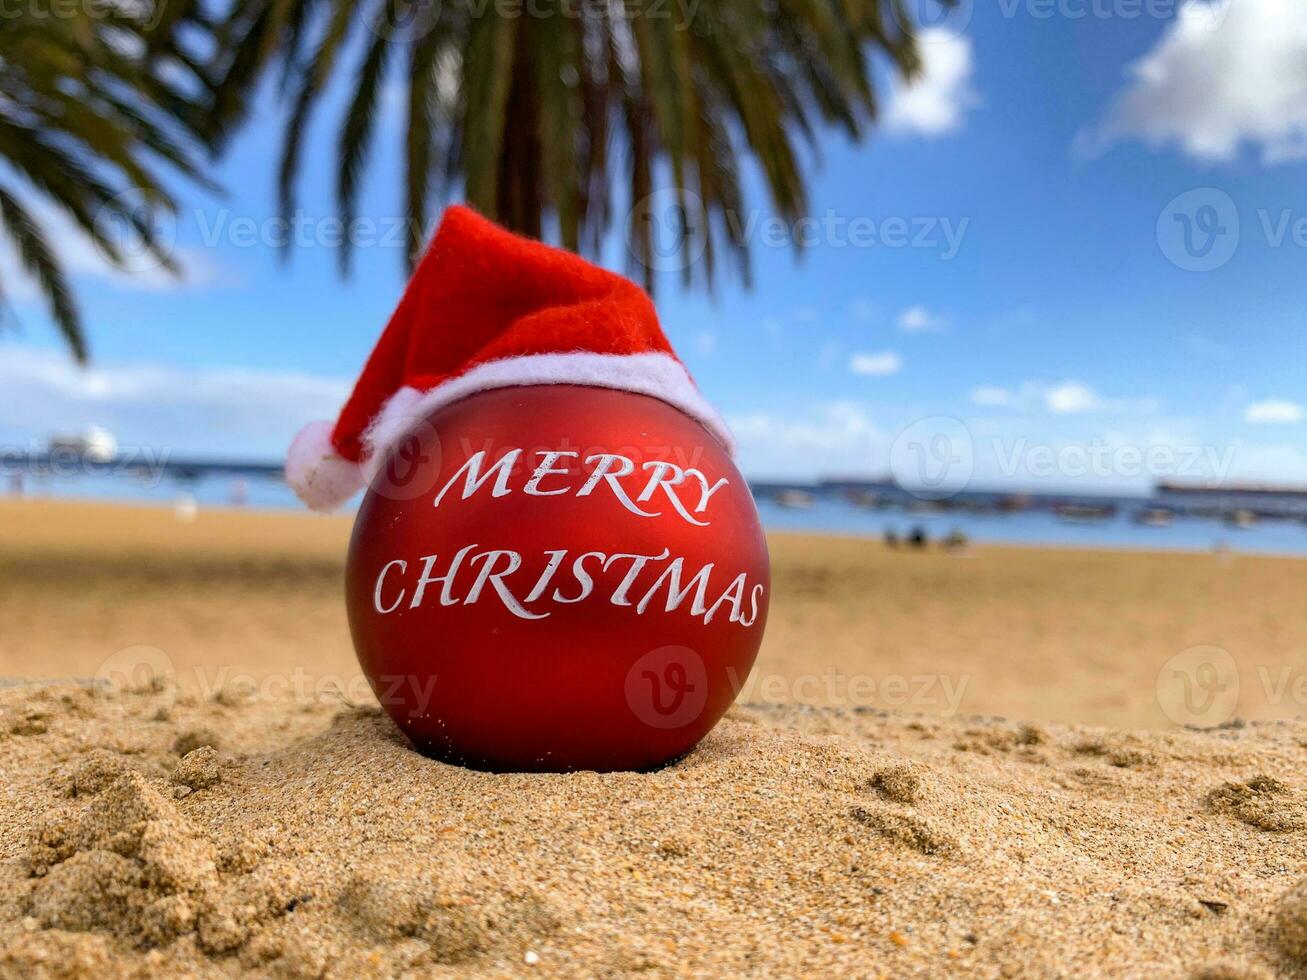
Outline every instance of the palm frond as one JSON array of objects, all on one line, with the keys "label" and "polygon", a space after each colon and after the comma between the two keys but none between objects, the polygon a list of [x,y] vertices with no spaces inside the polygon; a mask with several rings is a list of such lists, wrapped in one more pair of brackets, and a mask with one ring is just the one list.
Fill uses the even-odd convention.
[{"label": "palm frond", "polygon": [[[295,182],[298,176],[300,156],[307,124],[318,99],[331,76],[337,56],[349,33],[355,11],[355,0],[335,0],[326,31],[308,68],[305,72],[285,134],[278,181],[278,194],[282,219],[290,221],[295,209]],[[285,240],[288,249],[290,240],[288,235]]]},{"label": "palm frond", "polygon": [[410,47],[408,80],[407,130],[405,150],[405,209],[407,224],[404,260],[409,270],[415,265],[420,255],[424,242],[434,150],[435,117],[441,67],[441,52],[445,37],[444,25],[437,21],[422,25],[422,34]]},{"label": "palm frond", "polygon": [[461,169],[464,177],[466,197],[472,205],[491,215],[499,213],[501,151],[510,122],[505,113],[513,77],[514,41],[519,25],[517,18],[501,18],[492,12],[472,17],[468,32],[466,52],[462,67],[462,110],[460,124],[462,147]]},{"label": "palm frond", "polygon": [[337,198],[345,231],[339,256],[342,274],[348,273],[353,252],[353,228],[356,217],[361,174],[370,145],[378,97],[392,46],[384,25],[394,16],[398,0],[386,0],[358,76],[358,83],[341,131],[338,154]]},{"label": "palm frond", "polygon": [[14,244],[24,267],[42,288],[48,301],[52,318],[78,363],[86,364],[88,356],[81,317],[62,268],[50,247],[42,230],[12,194],[7,190],[0,187],[0,219],[8,236]]},{"label": "palm frond", "polygon": [[127,258],[114,230],[123,229],[162,266],[176,272],[176,265],[153,225],[151,214],[176,209],[164,177],[176,174],[207,187],[197,161],[203,150],[201,103],[207,82],[179,29],[206,23],[196,0],[170,0],[165,10],[143,10],[109,5],[54,18],[34,10],[10,12],[0,33],[0,158],[22,185],[2,190],[0,219],[24,266],[45,294],[52,319],[78,361],[88,355],[81,319],[64,272],[45,229],[33,219],[28,197],[42,199],[69,219],[110,262],[124,267]]},{"label": "palm frond", "polygon": [[[633,271],[651,288],[656,280],[652,196],[669,195],[687,218],[674,232],[683,281],[713,283],[721,257],[747,283],[750,269],[744,225],[744,174],[756,168],[774,211],[791,222],[807,212],[806,171],[823,127],[835,126],[857,140],[876,118],[875,58],[905,78],[920,70],[920,60],[905,0],[536,0],[527,7],[459,0],[305,0],[232,0],[229,15],[220,26],[212,132],[227,133],[247,108],[266,66],[279,64],[290,100],[278,186],[284,213],[292,203],[304,132],[355,23],[371,21],[380,3],[385,27],[366,41],[337,141],[338,205],[347,222],[356,214],[360,181],[374,136],[377,90],[398,47],[408,72],[403,204],[410,227],[405,257],[411,264],[420,250],[433,195],[461,186],[462,197],[487,215],[530,235],[551,231],[564,246],[597,255],[619,218],[614,200],[625,199],[621,227]],[[346,242],[341,259],[347,270],[351,246]]]}]

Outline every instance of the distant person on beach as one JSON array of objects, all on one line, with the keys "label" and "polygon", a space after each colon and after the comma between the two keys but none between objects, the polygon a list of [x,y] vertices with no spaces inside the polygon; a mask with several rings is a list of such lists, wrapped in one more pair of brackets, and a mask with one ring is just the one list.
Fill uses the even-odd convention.
[{"label": "distant person on beach", "polygon": [[969,542],[967,535],[959,529],[955,528],[944,538],[942,543],[945,550],[951,552],[956,552],[965,550]]},{"label": "distant person on beach", "polygon": [[901,542],[897,531],[891,528],[887,528],[884,532],[883,537],[884,544],[888,547],[894,549],[898,548]]},{"label": "distant person on beach", "polygon": [[925,549],[929,544],[929,535],[923,526],[914,526],[909,534],[908,541],[910,546],[916,549]]}]

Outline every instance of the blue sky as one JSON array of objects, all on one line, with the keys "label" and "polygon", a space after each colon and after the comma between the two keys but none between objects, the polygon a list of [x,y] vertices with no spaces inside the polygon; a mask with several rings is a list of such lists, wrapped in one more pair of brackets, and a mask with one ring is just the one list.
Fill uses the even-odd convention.
[{"label": "blue sky", "polygon": [[[812,243],[799,254],[776,239],[763,193],[752,192],[754,290],[724,280],[715,300],[664,277],[657,296],[665,328],[697,379],[738,431],[744,471],[759,477],[898,473],[942,432],[974,485],[1141,489],[1158,477],[1307,481],[1304,300],[1307,259],[1307,79],[1285,66],[1307,64],[1307,13],[1285,0],[1192,3],[1180,14],[1168,0],[1001,0],[962,8],[925,35],[926,76],[911,90],[884,80],[882,124],[860,146],[828,133],[811,168]],[[269,243],[281,120],[269,102],[219,166],[223,200],[184,189],[175,242],[188,278],[110,273],[71,233],[63,235],[84,305],[96,364],[89,373],[70,366],[29,286],[13,289],[21,332],[0,336],[0,441],[38,446],[50,432],[104,424],[126,445],[275,458],[302,422],[334,414],[403,288],[398,247],[360,248],[351,279],[337,276],[335,250],[313,242],[331,216],[335,112],[317,118],[301,190],[306,244],[284,266]],[[373,159],[364,209],[388,229],[400,203],[397,124],[387,115]]]}]

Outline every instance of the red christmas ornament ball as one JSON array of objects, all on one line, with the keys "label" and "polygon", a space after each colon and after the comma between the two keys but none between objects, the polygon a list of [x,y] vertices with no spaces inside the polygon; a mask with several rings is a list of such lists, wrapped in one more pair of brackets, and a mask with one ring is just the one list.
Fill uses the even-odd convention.
[{"label": "red christmas ornament ball", "polygon": [[749,489],[723,446],[696,420],[656,398],[623,391],[571,385],[515,387],[483,392],[438,409],[408,429],[371,482],[356,519],[347,568],[347,602],[352,635],[362,667],[383,707],[419,750],[443,761],[495,771],[645,770],[687,753],[714,727],[738,694],[754,663],[766,621],[770,584],[766,543]]}]

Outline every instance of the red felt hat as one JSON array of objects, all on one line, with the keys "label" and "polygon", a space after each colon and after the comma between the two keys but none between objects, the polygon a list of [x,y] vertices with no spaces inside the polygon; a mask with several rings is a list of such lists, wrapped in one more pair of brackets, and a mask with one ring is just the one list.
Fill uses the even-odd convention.
[{"label": "red felt hat", "polygon": [[732,439],[723,421],[701,394],[664,335],[649,295],[629,280],[595,266],[573,254],[513,235],[465,207],[450,207],[335,425],[313,422],[298,434],[287,453],[286,477],[301,499],[314,509],[329,510],[345,502],[364,486],[370,473],[413,422],[437,408],[482,390],[522,385],[575,384],[626,390],[659,398],[697,419],[730,449]]}]

